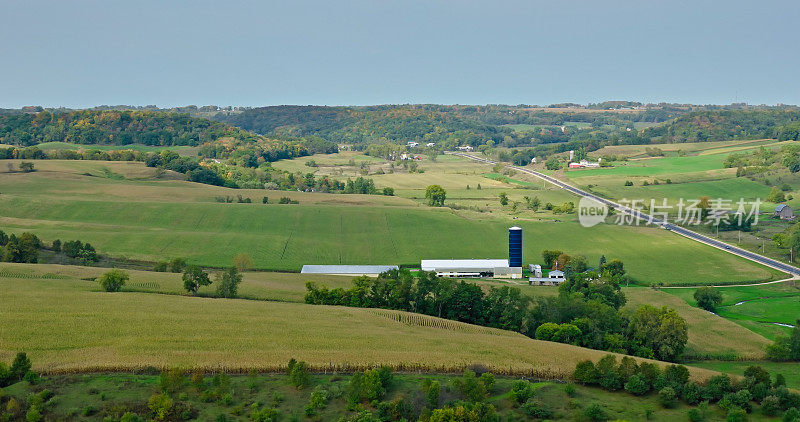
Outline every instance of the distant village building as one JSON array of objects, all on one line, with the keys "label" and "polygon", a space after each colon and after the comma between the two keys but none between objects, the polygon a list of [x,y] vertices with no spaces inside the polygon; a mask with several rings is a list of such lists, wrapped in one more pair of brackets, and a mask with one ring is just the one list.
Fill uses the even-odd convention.
[{"label": "distant village building", "polygon": [[409,141],[408,143],[407,141],[407,146],[412,148],[415,147],[419,146],[419,143],[417,142]]},{"label": "distant village building", "polygon": [[780,204],[774,209],[773,217],[782,219],[783,220],[791,220],[795,218],[795,216],[792,208],[785,204]]},{"label": "distant village building", "polygon": [[599,168],[600,166],[600,161],[596,162],[590,162],[584,159],[583,159],[578,162],[570,162],[569,164],[569,168]]},{"label": "distant village building", "polygon": [[430,142],[426,144],[427,147],[431,147],[435,146],[435,143],[434,142]]},{"label": "distant village building", "polygon": [[468,145],[464,146],[460,146],[456,148],[459,150],[464,151],[472,151],[473,149],[473,147]]}]

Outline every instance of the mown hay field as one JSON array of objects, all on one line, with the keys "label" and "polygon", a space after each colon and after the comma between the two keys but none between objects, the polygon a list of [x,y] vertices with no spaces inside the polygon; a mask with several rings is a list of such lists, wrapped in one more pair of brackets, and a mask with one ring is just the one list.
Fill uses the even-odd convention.
[{"label": "mown hay field", "polygon": [[4,195],[0,208],[0,224],[5,231],[19,233],[30,230],[49,243],[55,239],[88,241],[101,252],[119,257],[155,261],[186,256],[191,262],[212,266],[228,266],[236,254],[245,253],[250,255],[256,268],[297,271],[305,264],[415,264],[421,259],[504,257],[507,253],[507,228],[511,225],[523,226],[526,261],[539,262],[542,249],[560,249],[569,253],[585,255],[590,262],[596,262],[601,254],[623,260],[630,274],[643,282],[680,282],[715,283],[729,281],[755,281],[776,277],[773,272],[739,258],[654,228],[601,225],[585,229],[575,221],[557,223],[496,219],[468,219],[446,210],[351,206],[307,206],[243,204],[142,202],[131,203]]},{"label": "mown hay field", "polygon": [[[36,370],[47,372],[63,372],[140,369],[150,366],[162,368],[178,366],[216,371],[279,370],[291,358],[306,360],[315,370],[348,370],[384,365],[406,370],[459,371],[471,364],[483,364],[499,374],[508,373],[528,374],[546,378],[567,378],[578,361],[585,359],[597,360],[606,353],[563,344],[538,341],[514,333],[446,321],[437,322],[428,316],[422,323],[414,321],[415,315],[399,318],[376,310],[235,299],[217,299],[133,292],[108,293],[99,291],[97,283],[73,278],[59,279],[48,278],[26,279],[0,277],[4,306],[0,308],[0,360],[9,361],[17,351],[26,351],[32,359]],[[692,369],[695,377],[705,380],[712,372]]]}]

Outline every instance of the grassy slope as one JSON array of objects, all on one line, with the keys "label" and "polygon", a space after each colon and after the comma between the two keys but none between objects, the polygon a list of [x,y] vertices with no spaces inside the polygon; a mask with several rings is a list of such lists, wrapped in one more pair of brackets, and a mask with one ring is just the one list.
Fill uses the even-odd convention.
[{"label": "grassy slope", "polygon": [[[717,311],[719,315],[760,334],[768,338],[773,339],[777,336],[788,332],[788,328],[775,325],[772,323],[795,324],[800,312],[800,291],[793,281],[769,285],[738,287],[729,287],[718,289],[723,295],[723,302]],[[682,299],[691,306],[697,306],[693,297],[695,289],[681,288],[679,289],[664,289],[669,293]]]},{"label": "grassy slope", "polygon": [[[103,253],[139,259],[156,260],[180,256],[205,265],[229,265],[232,257],[241,252],[250,253],[256,267],[295,270],[308,263],[415,263],[422,258],[479,257],[505,256],[506,252],[505,228],[513,224],[525,228],[525,255],[532,261],[538,261],[541,250],[556,248],[586,255],[590,262],[595,262],[601,254],[623,260],[632,276],[647,282],[694,281],[698,282],[749,281],[773,278],[773,272],[716,250],[652,228],[635,228],[604,225],[585,230],[574,221],[574,216],[560,216],[565,222],[538,222],[524,215],[515,221],[498,214],[460,213],[421,206],[407,199],[380,196],[311,194],[285,192],[234,190],[178,181],[147,179],[153,172],[140,164],[38,161],[42,170],[28,174],[16,173],[0,179],[0,191],[5,199],[0,203],[0,223],[6,231],[19,232],[31,230],[48,242],[56,238],[89,241]],[[302,202],[299,206],[258,204],[261,195],[294,197]],[[210,202],[214,196],[239,194],[255,198],[253,204],[223,204]],[[105,168],[126,180],[106,177],[98,168]],[[682,262],[681,271],[674,271],[674,262]]]},{"label": "grassy slope", "polygon": [[[0,288],[8,305],[0,309],[0,319],[15,329],[0,331],[0,360],[9,361],[15,351],[26,350],[39,370],[56,371],[94,370],[176,366],[236,370],[255,369],[276,370],[292,357],[302,359],[319,369],[366,367],[384,364],[407,369],[454,370],[479,362],[498,372],[517,372],[551,378],[567,378],[578,360],[599,359],[605,352],[530,339],[519,334],[401,312],[234,299],[218,299],[134,292],[102,293],[95,283],[67,275],[68,269],[65,273],[49,275],[44,278],[14,277],[8,269],[0,277]],[[706,378],[709,372],[695,371],[697,378]]]},{"label": "grassy slope", "polygon": [[[732,322],[692,306],[663,290],[659,291],[647,288],[627,288],[625,292],[628,302],[627,309],[634,309],[640,305],[647,304],[658,306],[667,306],[675,309],[689,324],[689,336],[686,353],[690,356],[710,356],[723,357],[733,356],[746,359],[763,358],[766,345],[770,343],[767,339]],[[670,292],[677,289],[669,289]]]},{"label": "grassy slope", "polygon": [[[763,350],[768,340],[738,325],[694,307],[667,293],[646,288],[627,288],[623,291],[628,299],[628,308],[633,309],[642,304],[666,305],[675,309],[689,323],[689,340],[687,353],[692,356],[729,356],[734,354],[740,357],[759,358],[763,356]],[[345,277],[264,272],[246,272],[239,291],[241,296],[246,298],[303,303],[306,281],[314,281],[332,288],[340,287],[347,288],[352,285],[352,277]],[[99,268],[55,265],[11,264],[0,264],[0,276],[22,280],[50,274],[46,277],[87,278],[97,277],[107,270]],[[128,271],[131,277],[125,291],[153,292],[175,294],[184,294],[180,274]],[[551,286],[529,286],[524,284],[515,286],[521,289],[523,293],[532,297],[558,295],[558,288]],[[485,288],[509,285],[504,281],[472,280]],[[213,295],[213,286],[201,288],[200,295]]]}]

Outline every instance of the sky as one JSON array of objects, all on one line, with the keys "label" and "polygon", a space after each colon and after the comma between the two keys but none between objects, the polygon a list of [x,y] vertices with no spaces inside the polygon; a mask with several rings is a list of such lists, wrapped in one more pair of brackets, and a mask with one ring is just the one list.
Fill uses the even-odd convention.
[{"label": "sky", "polygon": [[286,104],[347,105],[422,103],[459,104],[548,104],[564,102],[588,103],[612,100],[706,104],[748,103],[753,104],[800,103],[800,0],[643,1],[639,0],[358,0],[212,1],[198,0],[74,1],[0,0],[0,107],[13,108],[29,105],[79,108],[100,105],[224,105],[257,106]]}]

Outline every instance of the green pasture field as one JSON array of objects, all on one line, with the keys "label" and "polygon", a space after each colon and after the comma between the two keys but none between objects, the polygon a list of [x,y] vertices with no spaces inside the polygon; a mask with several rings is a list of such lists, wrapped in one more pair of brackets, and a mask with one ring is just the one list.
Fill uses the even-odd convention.
[{"label": "green pasture field", "polygon": [[[607,225],[584,228],[574,222],[551,223],[502,219],[467,219],[450,211],[414,208],[352,206],[142,202],[136,203],[59,199],[7,195],[0,204],[3,230],[16,233],[32,231],[46,241],[77,239],[90,242],[102,253],[125,258],[153,261],[186,256],[191,262],[211,266],[227,266],[238,253],[249,253],[256,268],[297,271],[304,264],[390,264],[413,263],[426,258],[484,258],[507,255],[507,227],[516,224],[524,228],[525,254],[528,260],[538,263],[542,249],[557,249],[586,256],[593,263],[602,255],[623,260],[631,275],[642,282],[684,282],[711,283],[771,279],[774,272],[736,257],[658,229]],[[680,271],[674,270],[675,262],[682,262]]]},{"label": "green pasture field", "polygon": [[[614,180],[613,184],[608,182],[591,187],[593,192],[611,198],[643,199],[645,205],[650,206],[650,199],[655,200],[657,205],[661,204],[663,199],[667,199],[669,205],[676,207],[670,213],[676,213],[678,201],[682,198],[688,203],[703,196],[707,196],[711,199],[721,198],[730,201],[730,206],[735,210],[737,206],[736,202],[742,199],[748,202],[753,201],[758,198],[762,200],[769,194],[770,188],[760,183],[743,178],[732,178],[728,179],[666,184],[662,179],[659,185],[642,186],[640,182],[632,186],[624,186],[624,182]],[[774,204],[766,204],[760,209],[768,208],[774,208]],[[747,206],[747,212],[751,211]]]},{"label": "green pasture field", "polygon": [[514,179],[504,175],[496,173],[487,173],[483,175],[488,179],[497,180],[509,184],[514,184],[522,186],[531,186],[533,183],[525,181]]},{"label": "green pasture field", "polygon": [[800,389],[800,363],[796,362],[747,361],[693,361],[687,364],[694,366],[708,369],[733,375],[743,376],[745,370],[751,366],[760,366],[774,375],[779,374],[783,374],[789,388]]},{"label": "green pasture field", "polygon": [[[0,288],[4,293],[4,306],[0,308],[0,319],[15,329],[0,331],[0,360],[9,362],[17,351],[25,350],[33,361],[35,370],[52,373],[174,367],[212,371],[279,371],[291,357],[307,361],[314,370],[342,371],[386,365],[407,370],[460,371],[468,365],[482,364],[499,374],[524,374],[549,379],[567,379],[577,362],[584,359],[596,360],[608,353],[563,344],[534,340],[517,333],[460,323],[422,315],[389,310],[352,308],[242,299],[220,299],[129,291],[144,276],[140,273],[132,274],[130,284],[117,293],[102,292],[96,282],[75,277],[75,266],[62,272],[50,265],[44,274],[27,272],[27,278],[5,271],[0,277]],[[711,375],[709,371],[691,369],[694,377],[704,379]]]},{"label": "green pasture field", "polygon": [[[250,254],[256,268],[298,271],[303,264],[407,264],[435,258],[476,258],[506,256],[506,228],[517,224],[525,229],[525,255],[530,262],[538,262],[542,249],[561,249],[569,253],[586,255],[591,263],[603,255],[624,260],[631,275],[642,282],[685,282],[710,283],[767,280],[776,276],[775,272],[713,249],[653,228],[637,228],[601,225],[586,229],[578,225],[574,214],[558,216],[563,222],[538,222],[534,212],[521,212],[516,220],[499,213],[460,213],[445,209],[434,209],[403,198],[374,195],[350,195],[229,189],[181,181],[156,179],[156,170],[134,163],[39,160],[36,172],[0,176],[0,228],[10,232],[33,231],[48,243],[56,239],[89,241],[102,253],[118,257],[155,261],[181,256],[201,265],[228,266],[235,255],[244,252]],[[577,199],[560,190],[509,189],[513,201],[527,194],[558,204]],[[253,204],[228,204],[211,202],[215,196],[251,196]],[[84,175],[105,168],[124,179]],[[301,205],[275,205],[280,195],[299,200]],[[260,204],[261,195],[272,198],[269,205]],[[484,202],[500,207],[495,195]],[[682,262],[681,271],[674,271],[674,262]],[[472,189],[466,192],[477,194],[483,191]]]},{"label": "green pasture field", "polygon": [[[283,420],[307,420],[303,409],[310,402],[312,392],[321,389],[329,392],[330,398],[324,408],[317,410],[311,420],[339,420],[346,417],[355,417],[356,412],[346,409],[346,395],[351,379],[351,374],[311,374],[309,386],[299,390],[290,385],[288,377],[282,374],[233,374],[228,377],[228,387],[222,389],[230,394],[231,401],[201,399],[201,391],[212,391],[220,389],[213,384],[215,373],[206,373],[198,384],[191,384],[189,373],[173,394],[177,403],[190,406],[197,411],[197,420],[238,420],[249,416],[253,405],[259,408],[275,408]],[[149,413],[147,402],[152,395],[160,392],[158,375],[148,375],[124,373],[103,373],[95,374],[55,375],[45,377],[37,387],[21,382],[7,388],[7,394],[24,403],[26,398],[44,388],[56,393],[55,397],[46,405],[45,417],[55,420],[66,420],[77,417],[81,420],[100,421],[122,410],[145,416]],[[638,397],[622,392],[608,392],[598,388],[577,386],[572,397],[566,394],[563,382],[533,380],[534,398],[544,409],[552,410],[554,419],[573,420],[584,420],[585,408],[594,403],[600,404],[611,420],[653,420],[658,421],[681,420],[690,408],[682,403],[669,410],[659,405],[655,394]],[[462,399],[454,385],[457,375],[448,375],[394,373],[383,401],[391,401],[402,398],[414,405],[418,413],[425,399],[421,386],[424,380],[436,380],[441,386],[440,405]],[[495,384],[488,394],[487,403],[493,405],[502,420],[527,420],[527,416],[511,400],[509,392],[518,378],[500,376],[495,378]],[[725,419],[725,413],[716,406],[711,406],[706,421],[721,421]],[[756,405],[750,420],[765,420]],[[371,405],[366,403],[361,407],[375,415],[376,409]]]},{"label": "green pasture field", "polygon": [[668,174],[691,173],[722,169],[722,163],[726,156],[722,154],[680,157],[644,158],[615,163],[615,167],[610,167],[594,169],[567,171],[567,175],[572,179],[579,179],[584,177],[609,175],[618,176],[660,176]]},{"label": "green pasture field", "polygon": [[680,149],[688,155],[695,155],[703,153],[705,151],[712,151],[729,149],[747,149],[764,145],[768,145],[778,143],[773,139],[763,139],[761,140],[731,141],[720,141],[689,143],[654,144],[634,145],[624,145],[606,146],[590,154],[593,156],[614,155],[626,157],[640,156],[645,154],[647,148],[658,148],[665,152],[669,156],[675,156]]},{"label": "green pasture field", "polygon": [[[723,296],[723,304],[716,310],[720,316],[743,326],[768,338],[773,339],[777,336],[788,332],[790,328],[777,325],[775,323],[794,325],[800,316],[800,289],[794,281],[758,286],[729,287],[719,288]],[[665,291],[682,299],[692,306],[697,306],[693,296],[695,289],[689,288],[664,289]]]}]

